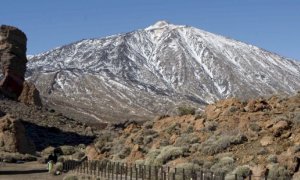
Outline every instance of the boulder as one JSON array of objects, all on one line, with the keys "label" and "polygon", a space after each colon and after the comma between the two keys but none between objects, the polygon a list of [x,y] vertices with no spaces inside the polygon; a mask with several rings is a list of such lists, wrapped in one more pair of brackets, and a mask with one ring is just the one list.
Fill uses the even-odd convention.
[{"label": "boulder", "polygon": [[12,117],[9,115],[5,115],[4,117],[0,118],[0,150],[13,153],[17,153],[16,152],[24,154],[34,154],[35,152],[35,147],[32,141],[28,138],[26,134],[25,129],[21,121]]},{"label": "boulder", "polygon": [[39,95],[39,91],[36,88],[34,84],[30,82],[24,81],[23,85],[23,89],[19,97],[18,98],[19,101],[25,104],[30,105],[42,106],[41,100]]}]

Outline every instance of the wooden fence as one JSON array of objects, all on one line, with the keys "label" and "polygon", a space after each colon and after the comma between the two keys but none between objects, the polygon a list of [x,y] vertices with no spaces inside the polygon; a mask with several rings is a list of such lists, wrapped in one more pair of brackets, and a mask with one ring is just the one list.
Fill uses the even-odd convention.
[{"label": "wooden fence", "polygon": [[[185,169],[173,168],[161,166],[149,166],[133,164],[122,163],[105,161],[84,161],[82,162],[70,160],[63,163],[63,168],[65,172],[71,171],[76,173],[98,177],[102,177],[99,179],[118,180],[225,180],[225,174],[221,174],[215,173],[208,171]],[[240,177],[237,175],[232,175],[234,180],[258,180],[267,180],[267,175],[264,177],[255,177],[251,175],[247,177]]]}]

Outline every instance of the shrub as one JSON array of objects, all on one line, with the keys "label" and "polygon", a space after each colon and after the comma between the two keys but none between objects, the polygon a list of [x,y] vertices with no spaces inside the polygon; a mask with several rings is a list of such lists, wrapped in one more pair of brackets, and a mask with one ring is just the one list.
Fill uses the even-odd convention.
[{"label": "shrub", "polygon": [[199,141],[199,137],[198,137],[193,134],[181,134],[181,136],[177,138],[174,144],[174,146],[179,146],[177,147],[185,146],[189,146],[191,144],[198,143]]},{"label": "shrub", "polygon": [[183,147],[175,147],[170,145],[170,146],[163,147],[160,154],[159,154],[155,160],[156,164],[160,164],[162,165],[169,161],[170,160],[174,159],[180,156],[183,156],[185,152],[187,152],[188,149],[187,149]]},{"label": "shrub", "polygon": [[72,155],[73,160],[74,159],[77,160],[81,160],[85,155],[85,153],[80,151],[76,152]]},{"label": "shrub", "polygon": [[155,164],[155,160],[160,153],[161,151],[158,149],[152,149],[154,150],[150,150],[150,152],[146,155],[145,164],[145,165],[149,165],[154,166],[158,164]]},{"label": "shrub", "polygon": [[291,175],[289,171],[284,167],[277,164],[273,164],[270,169],[269,172],[268,179],[273,180],[282,180],[291,179]]},{"label": "shrub", "polygon": [[202,153],[210,155],[213,155],[223,151],[232,145],[242,144],[243,143],[248,140],[247,139],[246,136],[242,135],[243,134],[240,134],[236,135],[229,135],[217,136],[213,136],[208,139],[203,143],[201,145],[201,149]]},{"label": "shrub", "polygon": [[144,121],[143,127],[146,129],[151,129],[153,126],[154,122],[152,121],[146,121],[145,123]]},{"label": "shrub", "polygon": [[173,134],[174,133],[179,134],[181,125],[178,123],[172,123],[171,125],[164,129],[165,132],[169,134]]},{"label": "shrub", "polygon": [[226,173],[231,172],[234,168],[234,159],[231,157],[224,157],[220,159],[217,163],[212,166],[211,166],[210,170],[213,172],[218,173]]},{"label": "shrub", "polygon": [[269,155],[267,158],[267,162],[272,163],[277,163],[277,156],[275,155]]},{"label": "shrub", "polygon": [[262,129],[261,128],[258,124],[254,123],[250,123],[249,126],[250,129],[255,132],[258,132]]},{"label": "shrub", "polygon": [[[185,175],[185,179],[189,179],[192,178],[192,172],[195,171],[196,171],[200,170],[200,166],[196,164],[192,163],[181,163],[176,165],[176,171],[175,178],[177,180],[182,180],[183,178],[183,170],[184,168]],[[173,168],[170,171],[169,178],[166,179],[172,179],[173,174],[175,171]]]},{"label": "shrub", "polygon": [[79,178],[77,176],[73,175],[68,175],[64,177],[63,180],[79,180]]},{"label": "shrub", "polygon": [[196,109],[192,107],[178,107],[177,110],[178,110],[178,114],[181,116],[186,115],[195,115],[195,113]]},{"label": "shrub", "polygon": [[244,178],[250,175],[251,171],[249,166],[247,165],[243,165],[245,166],[239,166],[235,168],[234,173],[235,175],[236,173],[238,177],[242,177]]},{"label": "shrub", "polygon": [[75,147],[66,145],[60,147],[63,154],[64,155],[71,155],[75,153],[76,152]]},{"label": "shrub", "polygon": [[215,131],[217,129],[218,123],[214,121],[209,121],[205,122],[205,130],[210,131]]},{"label": "shrub", "polygon": [[47,156],[53,153],[55,148],[51,146],[50,146],[46,148],[41,152],[42,156]]}]

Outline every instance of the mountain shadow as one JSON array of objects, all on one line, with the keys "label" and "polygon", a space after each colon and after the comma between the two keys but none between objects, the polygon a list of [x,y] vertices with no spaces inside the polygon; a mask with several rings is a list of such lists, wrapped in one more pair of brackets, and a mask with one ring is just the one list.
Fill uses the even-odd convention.
[{"label": "mountain shadow", "polygon": [[74,145],[84,144],[86,145],[92,143],[95,138],[95,136],[83,135],[73,132],[69,132],[63,131],[60,129],[56,127],[50,127],[40,126],[31,122],[23,121],[24,127],[25,127],[27,136],[32,140],[36,147],[36,151],[40,151],[44,149],[49,146],[51,146],[56,147],[64,145],[69,145],[76,146]]}]

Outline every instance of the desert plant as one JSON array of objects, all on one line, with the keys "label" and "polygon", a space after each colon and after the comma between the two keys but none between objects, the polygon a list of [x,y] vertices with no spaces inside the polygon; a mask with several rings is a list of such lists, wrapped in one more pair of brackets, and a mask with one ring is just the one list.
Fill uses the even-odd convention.
[{"label": "desert plant", "polygon": [[218,123],[215,121],[206,121],[204,125],[205,125],[205,130],[210,131],[215,131],[217,129]]},{"label": "desert plant", "polygon": [[231,172],[234,168],[234,159],[231,157],[224,157],[222,158],[210,168],[211,171],[217,173],[226,173]]},{"label": "desert plant", "polygon": [[[187,163],[181,163],[176,165],[176,171],[177,171],[175,177],[176,180],[180,180],[183,179],[183,170],[184,168],[184,173],[185,179],[189,179],[193,177],[192,176],[193,172],[198,171],[200,168],[200,166],[196,164],[192,163],[185,162]],[[171,169],[170,174],[171,176],[175,171],[174,169]],[[169,178],[171,178],[170,176]]]},{"label": "desert plant", "polygon": [[160,153],[156,158],[155,160],[156,164],[158,164],[162,165],[169,161],[170,160],[174,159],[180,156],[183,156],[185,152],[189,151],[188,150],[187,148],[181,147],[175,147],[170,145],[170,146],[163,147]]},{"label": "desert plant", "polygon": [[179,116],[188,115],[195,115],[195,113],[196,109],[192,107],[184,106],[179,107],[177,108]]},{"label": "desert plant", "polygon": [[275,155],[269,155],[267,158],[267,162],[272,163],[277,163],[277,156]]},{"label": "desert plant", "polygon": [[151,129],[153,126],[154,122],[152,121],[146,121],[145,123],[144,121],[143,127],[146,129]]},{"label": "desert plant", "polygon": [[212,155],[216,154],[223,151],[224,150],[233,145],[236,145],[244,143],[248,139],[243,134],[239,134],[237,135],[228,135],[216,136],[212,136],[203,143],[201,145],[201,152],[205,154]]},{"label": "desert plant", "polygon": [[225,180],[235,180],[235,175],[237,175],[238,179],[242,179],[241,178],[243,179],[250,175],[251,174],[251,170],[249,166],[248,165],[244,165],[242,166],[238,166],[230,173],[226,175]]},{"label": "desert plant", "polygon": [[183,146],[188,146],[192,144],[200,142],[199,141],[199,137],[198,137],[193,134],[189,134],[183,133],[185,134],[181,134],[180,137],[177,138],[174,144],[174,146],[180,147]]},{"label": "desert plant", "polygon": [[269,171],[268,178],[268,179],[273,180],[282,180],[291,179],[291,175],[289,171],[284,167],[279,165],[280,164],[272,164]]},{"label": "desert plant", "polygon": [[145,161],[145,165],[149,165],[153,166],[156,165],[155,162],[155,160],[160,153],[162,151],[158,149],[153,149],[151,150],[150,150],[146,156]]},{"label": "desert plant", "polygon": [[252,131],[257,132],[261,131],[261,127],[257,124],[255,123],[251,123],[250,122],[249,127]]},{"label": "desert plant", "polygon": [[65,146],[61,146],[60,148],[63,155],[71,155],[75,153],[76,152],[75,147],[67,145],[63,145]]},{"label": "desert plant", "polygon": [[178,123],[172,123],[172,124],[164,129],[165,132],[169,134],[173,134],[174,133],[179,134],[180,132],[181,125]]}]

